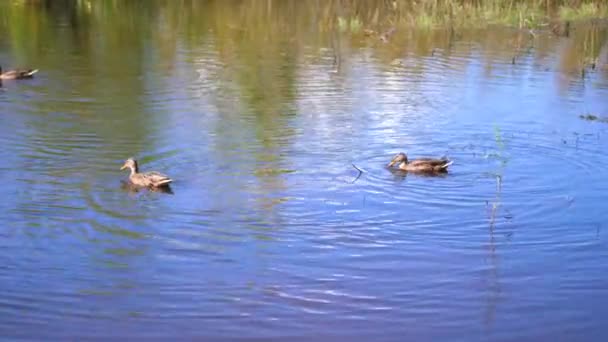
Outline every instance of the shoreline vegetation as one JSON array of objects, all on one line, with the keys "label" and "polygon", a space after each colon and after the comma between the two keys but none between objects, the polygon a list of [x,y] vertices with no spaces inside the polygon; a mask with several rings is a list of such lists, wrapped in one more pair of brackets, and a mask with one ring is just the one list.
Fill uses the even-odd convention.
[{"label": "shoreline vegetation", "polygon": [[[545,57],[559,49],[559,58],[553,67],[583,80],[594,70],[608,76],[608,57],[606,41],[608,34],[608,1],[600,0],[244,0],[235,1],[214,0],[14,0],[0,3],[0,27],[5,33],[0,39],[0,44],[11,46],[12,59],[25,64],[24,56],[43,55],[47,46],[63,46],[94,55],[115,49],[130,49],[144,56],[153,47],[168,67],[173,64],[181,45],[199,46],[204,42],[211,42],[225,65],[251,64],[251,73],[257,75],[257,65],[278,56],[286,60],[297,59],[301,52],[316,50],[314,58],[320,58],[325,52],[333,57],[336,72],[357,48],[372,47],[380,63],[400,66],[408,53],[431,56],[439,54],[450,55],[455,48],[465,55],[473,53],[472,45],[455,44],[460,40],[475,41],[478,47],[491,52],[487,57],[487,64],[497,60],[514,65],[531,56],[541,63]],[[151,44],[133,46],[125,32]],[[61,34],[63,26],[70,26],[73,34],[68,36]]]},{"label": "shoreline vegetation", "polygon": [[[390,23],[396,26],[403,26],[421,28],[461,27],[476,28],[495,25],[500,25],[523,28],[532,28],[546,25],[558,21],[571,21],[608,18],[608,2],[601,0],[374,0],[327,0],[320,2],[316,0],[268,0],[264,1],[246,0],[238,4],[256,10],[259,14],[261,8],[269,9],[288,6],[302,6],[311,8],[302,15],[317,14],[317,18],[324,20],[333,15],[339,26],[348,26],[355,29],[368,24],[377,25]],[[59,4],[63,6],[72,6],[90,12],[97,8],[103,8],[104,12],[118,10],[130,1],[120,0],[12,0],[13,6],[34,5],[49,6]],[[173,0],[183,7],[197,7],[196,0]],[[149,2],[163,2],[160,0],[149,0]],[[219,0],[211,0],[206,2],[214,3]]]},{"label": "shoreline vegetation", "polygon": [[[492,26],[499,26],[534,29],[548,26],[552,27],[570,21],[582,21],[608,18],[608,2],[596,0],[592,1],[578,0],[417,0],[393,0],[389,1],[370,2],[376,5],[376,9],[364,9],[371,4],[365,4],[360,1],[342,1],[341,6],[350,11],[348,16],[338,17],[338,25],[342,30],[348,25],[351,31],[366,25],[362,23],[383,24],[379,19],[383,19],[384,23],[389,22],[395,27],[424,29],[443,28],[482,28]],[[386,15],[381,15],[382,10]]]}]

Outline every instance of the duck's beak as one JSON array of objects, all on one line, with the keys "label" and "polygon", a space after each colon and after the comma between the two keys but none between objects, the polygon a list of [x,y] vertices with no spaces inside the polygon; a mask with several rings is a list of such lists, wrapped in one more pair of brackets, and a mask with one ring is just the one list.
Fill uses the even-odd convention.
[{"label": "duck's beak", "polygon": [[125,164],[119,169],[122,170],[123,170],[127,168],[127,165]]},{"label": "duck's beak", "polygon": [[391,168],[397,161],[397,157],[395,157],[391,160],[392,161],[388,163],[386,167],[389,168]]}]

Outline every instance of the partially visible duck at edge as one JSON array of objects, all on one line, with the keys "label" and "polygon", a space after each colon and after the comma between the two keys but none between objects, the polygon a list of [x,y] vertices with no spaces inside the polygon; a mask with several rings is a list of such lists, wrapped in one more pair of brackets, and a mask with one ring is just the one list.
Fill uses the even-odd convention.
[{"label": "partially visible duck at edge", "polygon": [[119,170],[130,169],[129,181],[132,185],[142,187],[158,188],[163,187],[168,187],[172,180],[171,178],[166,175],[159,172],[154,171],[146,172],[139,172],[138,162],[134,158],[130,158],[125,161],[124,165]]},{"label": "partially visible duck at edge", "polygon": [[0,67],[0,80],[6,80],[21,79],[32,78],[34,74],[38,72],[38,69],[17,69],[13,70],[3,71],[1,65]]},{"label": "partially visible duck at edge", "polygon": [[454,163],[446,158],[437,159],[427,158],[422,158],[414,160],[409,161],[405,153],[401,152],[396,155],[386,167],[390,168],[396,165],[399,170],[416,173],[443,173],[447,172],[447,167]]}]

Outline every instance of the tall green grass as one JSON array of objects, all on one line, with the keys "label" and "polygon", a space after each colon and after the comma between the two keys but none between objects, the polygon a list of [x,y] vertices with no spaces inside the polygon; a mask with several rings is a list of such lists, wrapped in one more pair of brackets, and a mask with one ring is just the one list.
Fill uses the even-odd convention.
[{"label": "tall green grass", "polygon": [[381,1],[344,0],[342,1],[327,1],[327,3],[335,3],[334,7],[338,7],[344,12],[350,12],[364,17],[366,13],[373,13],[374,20],[378,22],[378,13],[382,13],[384,22],[389,22],[395,25],[422,28],[445,27],[481,27],[491,25],[503,25],[521,28],[534,28],[556,20],[573,20],[608,17],[608,2],[600,0],[439,0],[403,0]]}]

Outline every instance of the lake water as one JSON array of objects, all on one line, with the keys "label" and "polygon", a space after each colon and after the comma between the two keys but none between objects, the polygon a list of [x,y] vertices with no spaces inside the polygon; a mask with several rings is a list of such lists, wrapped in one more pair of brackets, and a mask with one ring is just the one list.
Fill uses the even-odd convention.
[{"label": "lake water", "polygon": [[[161,338],[249,340],[489,341],[604,340],[608,337],[608,238],[607,183],[608,111],[608,31],[603,23],[580,24],[569,37],[557,37],[548,30],[483,29],[456,32],[397,30],[387,43],[360,33],[327,28],[309,3],[199,2],[101,2],[96,5],[84,1],[72,6],[0,3],[0,64],[4,67],[29,66],[41,69],[33,80],[4,82],[0,90],[0,228],[0,337],[11,339]],[[137,157],[143,170],[159,170],[173,177],[172,194],[124,189],[127,173],[118,169],[129,156]],[[383,168],[401,150],[412,158],[449,156],[455,162],[444,177],[406,175]],[[600,120],[582,120],[585,114],[596,114]]]}]

